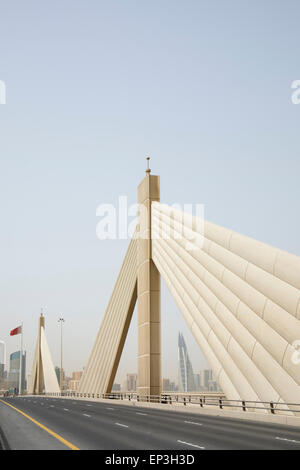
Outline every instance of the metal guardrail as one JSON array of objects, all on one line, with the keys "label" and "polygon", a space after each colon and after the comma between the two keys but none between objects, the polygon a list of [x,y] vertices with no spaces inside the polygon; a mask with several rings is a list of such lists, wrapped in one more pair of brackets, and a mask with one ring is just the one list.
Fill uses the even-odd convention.
[{"label": "metal guardrail", "polygon": [[300,403],[290,403],[243,400],[230,400],[221,396],[220,397],[202,394],[192,394],[188,395],[164,393],[158,396],[151,395],[139,395],[135,393],[122,393],[114,392],[106,394],[85,393],[71,392],[64,392],[60,393],[46,394],[49,396],[83,398],[128,400],[130,401],[154,403],[171,404],[183,404],[184,406],[193,405],[197,405],[203,408],[211,406],[218,407],[219,409],[230,408],[240,409],[245,412],[250,411],[266,411],[272,414],[275,414],[279,412],[291,413],[300,413]]}]

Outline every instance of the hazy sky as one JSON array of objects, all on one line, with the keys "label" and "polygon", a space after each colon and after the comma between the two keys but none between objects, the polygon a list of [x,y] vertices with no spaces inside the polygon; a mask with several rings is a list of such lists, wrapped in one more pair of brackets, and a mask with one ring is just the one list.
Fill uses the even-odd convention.
[{"label": "hazy sky", "polygon": [[[291,83],[300,78],[299,57],[299,41],[300,1],[278,0],[138,0],[112,0],[0,1],[0,79],[6,82],[6,105],[0,104],[0,197],[1,219],[0,244],[0,340],[6,341],[8,355],[19,347],[19,336],[9,338],[9,331],[24,322],[24,340],[30,369],[41,306],[46,314],[46,333],[55,364],[59,363],[60,340],[58,318],[64,315],[64,362],[67,373],[81,369],[85,365],[128,244],[126,240],[99,241],[96,236],[96,209],[101,202],[117,204],[119,195],[127,195],[130,204],[136,202],[136,187],[144,175],[145,156],[150,154],[153,173],[161,175],[161,201],[168,203],[204,203],[207,220],[300,255],[299,216],[300,105],[291,104]],[[163,287],[163,374],[177,380],[177,338],[179,330],[183,331],[196,373],[206,364],[169,294],[165,296]],[[122,373],[136,371],[136,317],[134,317],[117,379],[122,379]]]}]

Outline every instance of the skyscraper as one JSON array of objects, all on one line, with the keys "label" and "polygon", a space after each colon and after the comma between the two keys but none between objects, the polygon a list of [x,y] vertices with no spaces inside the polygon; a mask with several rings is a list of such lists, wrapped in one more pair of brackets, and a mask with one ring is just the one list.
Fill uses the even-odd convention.
[{"label": "skyscraper", "polygon": [[[10,355],[10,365],[9,378],[8,376],[10,386],[19,390],[19,385],[20,363],[20,356],[21,352],[20,351],[16,351]],[[26,353],[27,352],[23,351],[22,358],[22,368],[21,387],[21,391],[18,393],[23,393],[26,388]]]},{"label": "skyscraper", "polygon": [[127,390],[130,391],[136,391],[137,389],[137,374],[133,373],[135,374],[127,374]]},{"label": "skyscraper", "polygon": [[0,341],[0,379],[3,378],[4,378],[4,373],[6,361],[6,356],[5,343],[2,341]]},{"label": "skyscraper", "polygon": [[196,390],[194,379],[194,375],[192,365],[188,355],[187,349],[182,333],[179,332],[178,341],[178,386],[180,392],[188,392]]},{"label": "skyscraper", "polygon": [[137,389],[137,374],[135,373],[129,373],[128,375],[127,373],[126,379],[123,386],[123,390],[126,392],[135,392]]},{"label": "skyscraper", "polygon": [[200,371],[200,381],[201,389],[205,391],[216,392],[220,392],[222,391],[220,387],[215,378],[211,369],[205,369]]}]

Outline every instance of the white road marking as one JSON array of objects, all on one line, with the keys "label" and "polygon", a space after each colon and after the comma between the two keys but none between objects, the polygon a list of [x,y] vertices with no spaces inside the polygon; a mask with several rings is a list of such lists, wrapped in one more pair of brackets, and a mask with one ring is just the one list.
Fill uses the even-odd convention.
[{"label": "white road marking", "polygon": [[277,437],[274,439],[290,442],[300,444],[300,441],[295,440],[291,439]]},{"label": "white road marking", "polygon": [[68,409],[64,408],[64,411],[70,411]]},{"label": "white road marking", "polygon": [[92,405],[88,404],[85,406],[92,407]]},{"label": "white road marking", "polygon": [[189,421],[184,421],[184,423],[197,425],[202,426],[202,423],[193,422]]},{"label": "white road marking", "polygon": [[196,448],[203,449],[204,451],[205,447],[202,447],[198,445],[192,444],[184,441],[178,440],[176,441],[182,444],[185,444]]},{"label": "white road marking", "polygon": [[107,407],[106,409],[110,410],[114,410],[114,408]]},{"label": "white road marking", "polygon": [[54,405],[50,405],[50,407],[54,407]]},{"label": "white road marking", "polygon": [[148,413],[136,412],[136,414],[146,416],[147,414]]},{"label": "white road marking", "polygon": [[120,423],[114,423],[119,426],[128,428],[130,426]]},{"label": "white road marking", "polygon": [[91,417],[91,415],[86,414],[82,414],[84,415],[82,416]]}]

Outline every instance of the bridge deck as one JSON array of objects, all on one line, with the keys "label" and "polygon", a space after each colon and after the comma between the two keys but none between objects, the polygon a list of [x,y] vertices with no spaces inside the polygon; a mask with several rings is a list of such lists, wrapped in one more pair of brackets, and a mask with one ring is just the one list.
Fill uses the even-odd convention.
[{"label": "bridge deck", "polygon": [[[57,399],[46,397],[22,397],[5,399],[0,402],[0,421],[12,449],[68,449],[70,444],[80,449],[127,449],[138,450],[185,449],[190,450],[219,449],[300,449],[300,429],[282,425],[244,421],[236,419],[165,410],[128,405],[122,405],[109,401],[103,403],[71,399]],[[8,405],[15,407],[65,440],[65,444]]]}]

